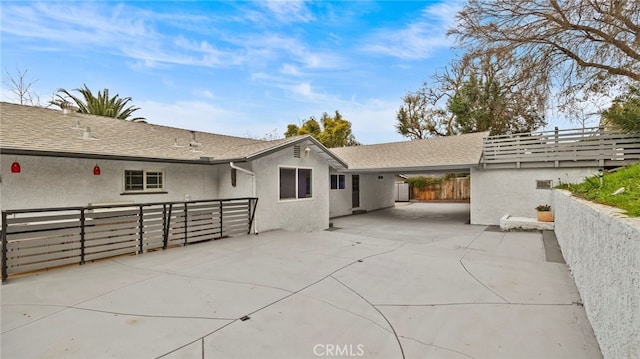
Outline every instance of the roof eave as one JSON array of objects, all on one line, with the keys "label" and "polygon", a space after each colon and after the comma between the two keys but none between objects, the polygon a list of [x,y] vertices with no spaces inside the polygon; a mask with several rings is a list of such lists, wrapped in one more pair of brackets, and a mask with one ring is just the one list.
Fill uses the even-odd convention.
[{"label": "roof eave", "polygon": [[166,158],[121,155],[99,154],[72,152],[55,151],[35,150],[8,148],[0,148],[0,154],[5,155],[15,155],[32,156],[51,157],[74,158],[111,160],[134,161],[159,162],[164,163],[179,163],[202,164],[224,164],[232,161],[235,162],[245,162],[246,158],[226,159],[214,159],[207,157],[203,157],[199,159],[188,159]]},{"label": "roof eave", "polygon": [[396,174],[419,173],[450,172],[457,172],[467,170],[478,167],[480,163],[472,163],[470,164],[440,165],[434,166],[423,166],[401,167],[392,167],[370,168],[350,168],[346,170],[338,171],[341,172],[368,174],[377,173],[392,173]]}]

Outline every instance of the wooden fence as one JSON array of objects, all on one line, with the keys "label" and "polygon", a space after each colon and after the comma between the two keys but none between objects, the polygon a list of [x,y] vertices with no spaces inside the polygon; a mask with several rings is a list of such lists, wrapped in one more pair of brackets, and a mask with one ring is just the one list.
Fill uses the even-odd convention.
[{"label": "wooden fence", "polygon": [[428,185],[423,188],[412,187],[411,191],[413,200],[420,200],[427,201],[438,200],[465,201],[470,199],[470,179],[467,177],[461,177],[459,178],[453,178],[446,180],[444,180],[440,183]]},{"label": "wooden fence", "polygon": [[135,254],[249,233],[252,226],[258,198],[237,198],[182,202],[135,204],[103,206],[74,207],[2,211],[2,283],[11,275],[45,269],[128,254]]}]

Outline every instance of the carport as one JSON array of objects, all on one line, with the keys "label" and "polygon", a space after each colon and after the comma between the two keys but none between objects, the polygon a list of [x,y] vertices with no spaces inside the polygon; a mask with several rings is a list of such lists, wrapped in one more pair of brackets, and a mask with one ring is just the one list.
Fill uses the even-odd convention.
[{"label": "carport", "polygon": [[14,358],[55,357],[78,358],[94,357],[149,358],[300,358],[335,357],[400,358],[561,357],[597,358],[602,357],[569,272],[565,264],[547,261],[540,233],[494,231],[492,227],[465,225],[462,216],[468,209],[468,204],[439,205],[416,203],[355,216],[334,219],[334,230],[306,233],[275,231],[203,243],[136,256],[121,257],[77,267],[70,267],[12,280],[2,288],[2,356]]},{"label": "carport", "polygon": [[330,150],[349,164],[347,169],[335,171],[340,174],[344,173],[349,191],[341,196],[336,194],[332,195],[330,205],[332,217],[337,217],[355,212],[365,212],[393,206],[396,197],[393,177],[397,175],[463,173],[469,173],[480,165],[483,148],[483,139],[488,136],[488,132],[482,132],[462,135],[401,142],[334,148]]}]

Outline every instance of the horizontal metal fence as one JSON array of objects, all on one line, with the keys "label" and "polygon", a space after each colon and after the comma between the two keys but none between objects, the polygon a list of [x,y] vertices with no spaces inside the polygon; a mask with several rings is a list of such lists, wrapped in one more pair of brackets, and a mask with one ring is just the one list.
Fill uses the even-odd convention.
[{"label": "horizontal metal fence", "polygon": [[640,161],[640,138],[636,135],[627,134],[620,131],[595,127],[591,128],[549,131],[507,135],[491,136],[484,139],[482,161],[484,168],[554,167],[599,166],[618,166]]},{"label": "horizontal metal fence", "polygon": [[2,282],[12,275],[72,264],[129,254],[141,254],[145,252],[250,233],[258,198],[235,198],[180,202],[172,202],[33,209],[2,211]]}]

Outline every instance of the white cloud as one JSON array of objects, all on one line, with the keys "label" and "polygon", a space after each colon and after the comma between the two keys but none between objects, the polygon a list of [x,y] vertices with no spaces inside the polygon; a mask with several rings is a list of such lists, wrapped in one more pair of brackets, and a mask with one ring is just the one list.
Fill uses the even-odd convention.
[{"label": "white cloud", "polygon": [[313,15],[306,5],[306,1],[302,0],[263,0],[257,2],[258,5],[267,10],[279,21],[284,23],[297,22],[302,22],[306,23],[315,19]]},{"label": "white cloud", "polygon": [[436,50],[449,47],[453,44],[453,40],[446,37],[447,30],[455,21],[455,15],[461,7],[459,0],[451,3],[440,3],[426,7],[422,10],[417,19],[408,23],[403,29],[389,28],[378,30],[363,48],[364,51],[406,59],[425,59],[431,57]]}]

